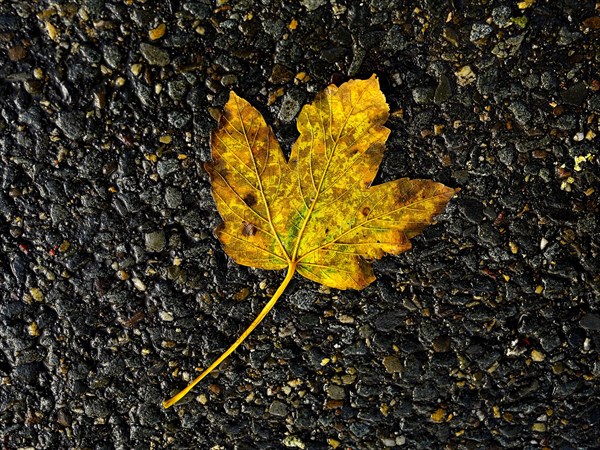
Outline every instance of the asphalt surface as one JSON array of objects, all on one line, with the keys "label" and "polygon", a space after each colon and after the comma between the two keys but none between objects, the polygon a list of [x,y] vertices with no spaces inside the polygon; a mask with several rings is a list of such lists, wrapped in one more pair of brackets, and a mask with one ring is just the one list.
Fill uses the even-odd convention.
[{"label": "asphalt surface", "polygon": [[[600,7],[593,1],[564,0],[404,2],[378,0],[220,1],[85,0],[81,2],[0,0],[0,445],[4,448],[61,449],[195,448],[418,449],[600,449],[600,296],[599,227]],[[378,280],[362,292],[328,290],[298,276],[265,322],[225,364],[178,406],[164,412],[160,404],[217,357],[254,317],[280,283],[284,274],[240,267],[227,258],[211,231],[220,222],[202,165],[210,156],[209,135],[231,88],[255,105],[272,125],[286,153],[297,136],[295,121],[299,109],[327,84],[368,77],[376,72],[393,113],[387,126],[392,130],[378,182],[404,177],[433,179],[462,190],[438,221],[413,242],[413,251],[374,263]]]}]

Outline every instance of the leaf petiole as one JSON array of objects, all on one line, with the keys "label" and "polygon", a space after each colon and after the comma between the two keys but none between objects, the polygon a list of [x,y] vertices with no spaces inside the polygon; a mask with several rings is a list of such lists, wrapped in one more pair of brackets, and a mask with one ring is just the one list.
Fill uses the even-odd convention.
[{"label": "leaf petiole", "polygon": [[290,262],[286,276],[270,300],[263,308],[255,319],[233,344],[216,360],[184,389],[168,400],[163,402],[163,407],[166,409],[174,405],[186,395],[191,389],[216,368],[232,353],[237,349],[257,326],[261,323],[264,318],[270,311],[284,292],[292,278],[296,270],[296,262]]}]

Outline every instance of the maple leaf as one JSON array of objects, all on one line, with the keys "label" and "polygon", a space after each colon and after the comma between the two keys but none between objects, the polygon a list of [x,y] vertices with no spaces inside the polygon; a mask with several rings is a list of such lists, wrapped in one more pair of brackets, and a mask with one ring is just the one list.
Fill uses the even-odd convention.
[{"label": "maple leaf", "polygon": [[404,178],[372,186],[385,150],[384,144],[390,132],[384,125],[389,115],[389,109],[375,74],[369,80],[352,80],[337,87],[331,84],[300,112],[297,123],[299,134],[287,162],[273,132],[259,112],[246,101],[232,92],[211,141],[213,161],[204,164],[211,180],[213,196],[223,221],[214,231],[226,253],[239,264],[268,270],[287,269],[287,275],[273,296],[252,323],[228,350],[182,391],[163,404],[166,409],[178,401],[237,348],[263,319],[283,293],[295,272],[326,286],[339,289],[362,289],[376,279],[370,263],[387,253],[398,254],[411,248],[410,239],[420,233],[445,206],[458,190],[430,180]]}]

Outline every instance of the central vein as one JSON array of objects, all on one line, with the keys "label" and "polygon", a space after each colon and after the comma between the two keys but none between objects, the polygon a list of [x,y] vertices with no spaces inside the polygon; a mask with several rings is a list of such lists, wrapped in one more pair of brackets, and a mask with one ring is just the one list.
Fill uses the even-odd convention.
[{"label": "central vein", "polygon": [[337,145],[337,140],[332,149],[330,156],[327,158],[327,162],[320,179],[318,187],[313,200],[307,213],[305,217],[297,237],[294,249],[291,257],[291,261],[298,261],[298,252],[302,237],[316,204],[317,204],[323,183],[335,150],[335,148]]},{"label": "central vein", "polygon": [[[322,191],[323,184],[327,173],[341,137],[350,117],[354,110],[354,105],[353,103],[350,110],[345,118],[336,138],[332,136],[333,144],[326,163],[321,175],[319,183],[309,209],[304,219],[296,240],[291,259],[292,262],[299,262],[298,253],[303,234],[306,229],[307,225],[311,218],[312,213],[319,199],[319,196]],[[321,125],[324,136],[327,135],[323,122]],[[327,156],[327,146],[325,142],[323,144],[324,148],[323,151]],[[333,126],[331,117],[329,128],[330,133]],[[331,100],[329,100],[330,109],[331,111]],[[307,115],[307,120],[309,121],[308,113],[304,113]],[[320,111],[318,115],[322,118]],[[361,99],[363,94],[360,95],[359,99]],[[312,147],[309,151],[313,151]],[[301,158],[299,154],[297,158]],[[304,110],[300,113],[303,114]],[[301,182],[299,177],[299,183]]]}]

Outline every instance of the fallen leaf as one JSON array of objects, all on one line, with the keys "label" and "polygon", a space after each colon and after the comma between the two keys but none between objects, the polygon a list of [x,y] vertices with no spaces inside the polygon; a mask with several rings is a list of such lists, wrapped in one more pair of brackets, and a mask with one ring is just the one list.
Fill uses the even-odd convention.
[{"label": "fallen leaf", "polygon": [[307,278],[331,288],[344,289],[362,289],[375,280],[371,262],[388,254],[398,254],[411,248],[409,239],[417,235],[441,212],[457,190],[429,180],[404,178],[378,185],[372,186],[385,150],[384,145],[390,132],[384,125],[389,115],[389,109],[376,77],[365,80],[352,80],[338,87],[331,85],[318,95],[312,104],[304,106],[298,117],[297,126],[300,134],[292,149],[289,162],[285,159],[273,132],[259,112],[246,101],[232,92],[212,138],[212,161],[204,165],[211,178],[213,196],[223,221],[215,231],[226,253],[239,264],[269,270],[287,269],[287,275],[271,299],[240,338],[184,390],[163,404],[166,409],[175,403],[237,348],[263,319],[282,294],[296,271]]}]

